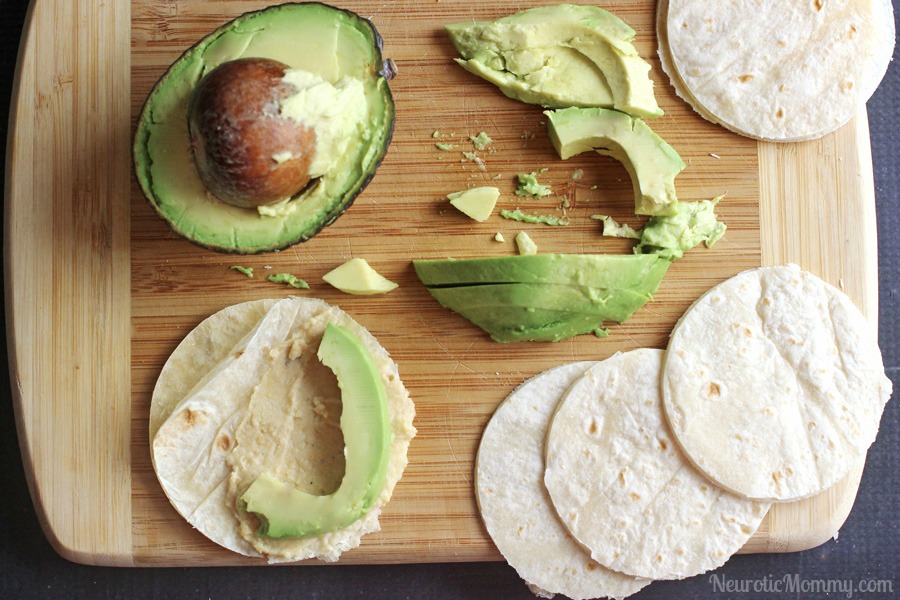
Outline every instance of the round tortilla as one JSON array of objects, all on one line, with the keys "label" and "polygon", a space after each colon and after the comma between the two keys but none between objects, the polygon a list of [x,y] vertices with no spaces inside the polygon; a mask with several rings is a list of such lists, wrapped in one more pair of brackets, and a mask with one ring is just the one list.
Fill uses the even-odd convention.
[{"label": "round tortilla", "polygon": [[891,382],[885,375],[880,351],[867,320],[844,293],[795,265],[748,270],[709,290],[686,312],[673,330],[665,361],[662,388],[666,413],[677,441],[695,465],[723,487],[750,498],[787,501],[808,497],[830,487],[845,475],[874,441],[883,409],[891,393]]},{"label": "round tortilla", "polygon": [[571,386],[554,415],[547,435],[545,483],[557,513],[572,535],[589,550],[592,557],[606,567],[626,574],[653,579],[683,579],[718,567],[747,542],[771,505],[741,498],[715,486],[691,465],[673,441],[664,417],[659,387],[663,351],[652,349],[640,349],[615,355],[593,367]]},{"label": "round tortilla", "polygon": [[[208,318],[188,334],[164,365],[152,397],[150,425],[152,463],[163,489],[178,512],[209,539],[242,555],[267,557],[270,562],[284,562],[316,557],[332,562],[344,551],[359,545],[362,535],[379,529],[378,516],[407,464],[407,448],[414,434],[414,406],[399,377],[397,366],[372,335],[341,310],[313,298],[254,301],[228,307]],[[330,321],[348,328],[360,338],[373,357],[386,390],[392,430],[389,465],[384,490],[370,511],[350,526],[314,538],[276,539],[257,536],[255,516],[236,511],[237,499],[263,470],[309,493],[326,494],[336,490],[343,476],[343,437],[340,427],[340,393],[335,376],[314,356],[325,327]]]},{"label": "round tortilla", "polygon": [[895,30],[891,0],[785,2],[778,0],[708,2],[704,0],[661,0],[658,6],[657,27],[661,63],[676,90],[701,116],[740,134],[758,139],[783,142],[815,139],[837,129],[851,119],[874,92],[886,72],[893,53]]},{"label": "round tortilla", "polygon": [[485,429],[476,458],[475,485],[478,504],[487,530],[500,552],[535,594],[546,597],[559,593],[574,599],[593,598],[604,596],[622,598],[631,595],[649,584],[649,580],[639,579],[611,571],[595,562],[570,536],[554,511],[543,482],[544,461],[543,456],[545,434],[556,405],[569,386],[596,362],[578,362],[557,367],[539,374],[517,387],[497,409]]}]

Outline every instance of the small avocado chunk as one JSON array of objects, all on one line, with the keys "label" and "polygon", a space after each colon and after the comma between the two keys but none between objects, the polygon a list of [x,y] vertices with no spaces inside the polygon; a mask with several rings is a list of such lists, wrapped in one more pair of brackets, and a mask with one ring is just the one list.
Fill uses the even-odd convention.
[{"label": "small avocado chunk", "polygon": [[519,254],[522,255],[536,255],[538,250],[537,244],[532,239],[525,231],[520,231],[516,236],[515,240]]},{"label": "small avocado chunk", "polygon": [[476,221],[481,222],[485,221],[492,213],[499,197],[500,191],[497,187],[485,186],[452,193],[447,196],[453,206],[463,213]]},{"label": "small avocado chunk", "polygon": [[727,226],[716,218],[715,206],[722,199],[722,195],[711,200],[677,203],[673,214],[651,217],[640,233],[640,242],[633,251],[638,254],[648,254],[652,253],[667,256],[674,260],[682,257],[684,252],[702,243],[711,248],[725,233]]},{"label": "small avocado chunk", "polygon": [[596,255],[535,254],[517,256],[413,261],[416,273],[432,295],[441,305],[458,313],[487,332],[496,342],[557,341],[601,329],[605,321],[623,322],[651,299],[671,263],[668,257],[656,254]]},{"label": "small avocado chunk", "polygon": [[389,292],[397,288],[398,284],[390,281],[373,269],[364,258],[352,258],[323,276],[323,280],[343,292],[354,295],[375,295]]},{"label": "small avocado chunk", "polygon": [[[381,39],[371,22],[350,11],[314,2],[282,4],[242,15],[201,39],[172,64],[151,91],[137,121],[133,150],[136,178],[151,206],[176,233],[201,246],[217,251],[246,254],[274,251],[308,239],[341,215],[370,181],[386,153],[393,132],[394,105],[387,81],[394,73],[381,54]],[[213,86],[206,100],[195,95],[199,85],[221,65],[253,58],[290,67],[280,76],[274,71],[254,76],[239,70]],[[261,108],[268,117],[254,119],[262,128],[240,126],[235,129],[243,139],[229,143],[224,130],[216,134],[216,125],[225,123],[224,116],[238,114],[244,106]],[[264,127],[269,117],[279,120],[278,131],[296,130],[301,139],[287,143]],[[211,178],[227,184],[218,189],[209,176],[213,166],[223,172]],[[286,184],[269,186],[286,173],[292,173]],[[249,88],[256,103],[244,100],[243,89]],[[234,160],[237,169],[232,173],[228,162]]]},{"label": "small avocado chunk", "polygon": [[299,538],[315,536],[346,527],[365,515],[380,495],[384,486],[390,454],[391,428],[385,388],[371,355],[358,337],[346,328],[329,322],[318,349],[319,360],[334,372],[341,390],[342,408],[340,423],[345,442],[345,474],[338,489],[329,496],[317,496],[305,493],[264,471],[240,497],[247,511],[256,515],[260,520],[259,535],[275,538]]},{"label": "small avocado chunk", "polygon": [[521,173],[517,174],[517,188],[514,193],[518,196],[530,196],[536,199],[540,199],[545,196],[552,194],[552,190],[550,186],[544,185],[539,183],[536,171],[529,173]]},{"label": "small avocado chunk", "polygon": [[571,108],[557,111],[546,111],[550,138],[559,155],[563,159],[591,150],[620,161],[625,167],[632,179],[635,198],[635,213],[641,215],[660,215],[674,212],[677,201],[674,179],[685,168],[685,164],[675,150],[650,129],[643,120],[632,117],[622,112],[600,108]]},{"label": "small avocado chunk", "polygon": [[267,280],[274,283],[282,283],[296,289],[309,289],[308,283],[304,280],[290,273],[278,273],[267,276]]},{"label": "small avocado chunk", "polygon": [[495,84],[509,97],[529,103],[553,108],[603,106],[649,118],[663,115],[654,97],[652,81],[649,77],[650,65],[640,57],[632,42],[636,32],[619,18],[601,8],[589,6],[559,5],[529,9],[494,21],[464,22],[448,25],[444,28],[462,58],[455,61],[466,70]]}]

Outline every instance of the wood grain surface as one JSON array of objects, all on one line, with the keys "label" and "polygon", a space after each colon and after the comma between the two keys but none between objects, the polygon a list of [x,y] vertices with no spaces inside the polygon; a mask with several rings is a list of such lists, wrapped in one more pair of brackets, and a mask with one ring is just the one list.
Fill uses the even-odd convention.
[{"label": "wood grain surface", "polygon": [[[534,4],[440,0],[432,3],[347,1],[341,4],[371,19],[384,37],[385,52],[400,68],[392,87],[398,115],[394,141],[374,180],[345,215],[310,241],[278,253],[241,258],[208,252],[177,237],[155,216],[131,177],[129,146],[134,119],[157,77],[187,48],[217,26],[265,3],[228,1],[74,1],[63,3],[35,0],[21,56],[9,140],[5,223],[8,332],[20,438],[32,492],[47,535],[60,553],[79,562],[127,565],[200,565],[263,564],[222,550],[186,525],[169,504],[151,470],[147,429],[150,395],[161,365],[180,339],[204,317],[225,306],[249,299],[286,296],[297,290],[266,282],[266,273],[291,272],[309,281],[312,289],[300,293],[339,305],[374,333],[393,356],[417,406],[418,435],[410,449],[410,464],[382,518],[382,530],[342,557],[345,563],[499,560],[478,517],[472,487],[473,462],[481,431],[497,404],[526,377],[565,361],[605,358],[615,352],[644,346],[663,347],[675,320],[700,293],[742,269],[794,261],[846,290],[873,322],[877,313],[877,275],[872,174],[865,114],[820,141],[786,145],[756,143],[703,121],[673,94],[656,60],[652,1],[602,3],[637,29],[636,47],[652,64],[658,99],[667,114],[649,124],[682,155],[688,166],[676,181],[680,198],[691,201],[727,193],[718,208],[729,232],[713,249],[698,248],[674,264],[653,301],[604,340],[587,335],[563,342],[502,345],[432,300],[413,274],[410,259],[514,254],[514,234],[525,229],[543,252],[628,252],[628,241],[604,238],[591,214],[603,212],[635,226],[630,179],[620,163],[591,154],[560,161],[550,145],[541,109],[515,102],[452,63],[454,52],[440,26],[451,21],[495,18]],[[821,544],[838,530],[853,504],[862,465],[837,486],[813,499],[775,507],[743,551],[793,551]],[[449,207],[445,194],[476,185],[497,185],[502,191],[499,207],[557,214],[564,197],[572,204],[567,228],[520,224],[494,217],[479,225]],[[346,296],[323,283],[320,276],[350,257],[363,257],[401,288],[383,297]],[[555,193],[539,201],[514,197],[515,173],[543,170],[541,178]],[[461,156],[481,130],[496,141],[482,153],[486,172]],[[258,276],[250,280],[228,268],[235,264],[255,267]],[[448,153],[435,149],[433,131],[458,148]],[[507,242],[492,240],[499,230]]]}]

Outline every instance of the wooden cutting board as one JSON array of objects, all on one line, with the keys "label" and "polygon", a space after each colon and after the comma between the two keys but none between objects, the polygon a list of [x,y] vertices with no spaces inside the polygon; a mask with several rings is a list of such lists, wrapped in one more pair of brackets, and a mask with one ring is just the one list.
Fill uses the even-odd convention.
[{"label": "wooden cutting board", "polygon": [[[21,53],[10,126],[5,215],[6,306],[13,387],[21,447],[34,501],[49,540],[61,554],[77,562],[116,565],[199,565],[260,564],[222,550],[191,529],[169,505],[151,469],[147,423],[150,394],[161,365],[180,339],[203,317],[229,304],[256,298],[287,296],[294,290],[228,270],[234,264],[253,266],[261,273],[288,271],[309,280],[312,289],[299,293],[340,305],[371,330],[394,356],[417,407],[418,436],[410,447],[410,464],[382,518],[383,529],[341,560],[360,563],[489,560],[500,559],[477,517],[472,485],[473,459],[482,429],[497,404],[522,380],[560,362],[605,358],[614,352],[643,346],[662,347],[678,315],[707,288],[748,267],[795,262],[847,291],[874,324],[878,309],[874,189],[865,112],[839,131],[813,143],[779,145],[742,139],[702,120],[676,98],[656,60],[652,1],[603,2],[638,31],[636,46],[652,63],[658,98],[667,115],[650,123],[688,163],[677,183],[680,198],[691,201],[728,193],[718,207],[729,232],[713,249],[698,248],[673,265],[654,301],[605,339],[584,336],[556,344],[496,344],[462,318],[438,306],[416,280],[410,259],[514,254],[514,234],[526,229],[543,252],[628,252],[628,242],[603,238],[589,215],[600,211],[635,225],[629,177],[619,163],[591,154],[560,162],[549,144],[541,110],[509,99],[456,65],[441,24],[460,20],[497,18],[513,10],[500,1],[343,2],[374,21],[401,73],[391,84],[399,114],[393,144],[375,179],[349,212],[311,241],[276,254],[239,259],[200,249],[173,235],[151,211],[131,177],[130,141],[134,120],[147,93],[168,64],[205,33],[262,2],[34,0]],[[744,552],[794,551],[818,545],[836,533],[853,504],[863,464],[832,489],[807,501],[774,506]],[[501,207],[554,213],[565,196],[571,204],[569,227],[524,225],[494,217],[479,225],[449,207],[444,194],[485,183],[502,188]],[[324,273],[354,255],[363,257],[401,288],[384,297],[345,296],[320,281]],[[545,169],[541,177],[556,194],[539,202],[514,197],[514,174]],[[481,130],[496,141],[482,156],[486,172],[461,156]],[[434,148],[433,131],[458,148],[448,153]],[[579,168],[585,175],[576,184],[570,176]],[[492,240],[499,230],[508,241]]]}]

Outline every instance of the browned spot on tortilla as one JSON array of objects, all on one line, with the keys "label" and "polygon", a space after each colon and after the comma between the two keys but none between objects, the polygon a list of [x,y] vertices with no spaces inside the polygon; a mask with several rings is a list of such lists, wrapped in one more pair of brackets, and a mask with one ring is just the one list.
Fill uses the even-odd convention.
[{"label": "browned spot on tortilla", "polygon": [[710,382],[708,386],[707,392],[709,396],[721,396],[721,389],[718,384],[714,382]]},{"label": "browned spot on tortilla", "polygon": [[223,451],[228,451],[231,446],[231,441],[230,437],[226,434],[221,434],[217,439],[216,444],[219,449]]},{"label": "browned spot on tortilla", "polygon": [[659,446],[662,451],[666,451],[668,448],[668,444],[666,440],[664,439],[659,439],[658,442],[659,442]]},{"label": "browned spot on tortilla", "polygon": [[787,46],[787,42],[784,40],[779,40],[776,42],[778,46],[782,47],[786,47]]},{"label": "browned spot on tortilla", "polygon": [[781,480],[783,476],[781,472],[780,471],[776,471],[772,473],[772,480],[777,483]]},{"label": "browned spot on tortilla", "polygon": [[590,572],[591,572],[597,569],[597,567],[596,563],[591,562],[587,562],[585,565],[585,569]]},{"label": "browned spot on tortilla", "polygon": [[233,353],[233,358],[235,358],[235,359],[239,358],[244,354],[245,350],[246,349],[242,348]]},{"label": "browned spot on tortilla", "polygon": [[851,91],[854,85],[852,81],[845,81],[840,84],[840,88],[844,91]]},{"label": "browned spot on tortilla", "polygon": [[749,535],[751,532],[750,528],[745,524],[742,524],[740,527],[741,532],[746,535]]},{"label": "browned spot on tortilla", "polygon": [[180,418],[186,423],[187,427],[191,428],[206,421],[204,417],[203,418],[203,413],[199,411],[194,411],[189,408],[185,408],[180,414]]},{"label": "browned spot on tortilla", "polygon": [[854,38],[858,31],[855,25],[856,24],[851,24],[848,29],[846,35],[849,38]]},{"label": "browned spot on tortilla", "polygon": [[752,80],[755,77],[751,74],[744,74],[737,77],[737,78],[741,83],[745,83]]},{"label": "browned spot on tortilla", "polygon": [[640,495],[635,492],[631,492],[630,495],[631,499],[635,501],[639,500],[641,497]]},{"label": "browned spot on tortilla", "polygon": [[780,107],[779,107],[776,112],[775,115],[777,118],[783,118],[784,114],[784,110]]},{"label": "browned spot on tortilla", "polygon": [[663,558],[661,554],[658,554],[656,558],[656,560],[659,564],[660,563],[663,561]]},{"label": "browned spot on tortilla", "polygon": [[824,3],[823,0],[813,0],[813,4],[814,8],[818,11],[821,11]]},{"label": "browned spot on tortilla", "polygon": [[683,22],[682,25],[682,29],[688,29],[689,26],[687,22]]},{"label": "browned spot on tortilla", "polygon": [[592,420],[590,425],[589,428],[589,433],[592,434],[596,434],[598,431],[598,427],[596,421]]}]

